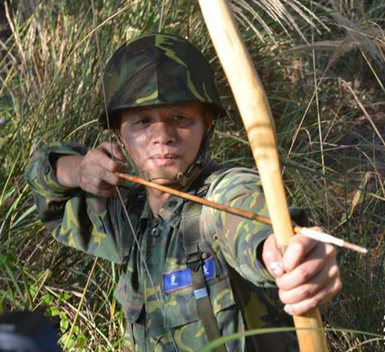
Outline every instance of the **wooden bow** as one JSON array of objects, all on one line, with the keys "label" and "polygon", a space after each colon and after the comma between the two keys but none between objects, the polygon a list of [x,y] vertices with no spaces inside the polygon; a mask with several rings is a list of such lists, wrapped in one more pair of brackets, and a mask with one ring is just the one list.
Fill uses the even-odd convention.
[{"label": "wooden bow", "polygon": [[[228,2],[224,0],[198,0],[208,29],[219,58],[221,62],[233,93],[247,132],[252,151],[261,179],[277,244],[281,251],[285,250],[294,234],[288,209],[280,167],[274,124],[268,101],[262,85],[241,37]],[[306,328],[302,330],[297,330],[297,334],[301,352],[326,352],[328,349],[321,319],[318,309],[315,309],[303,316],[294,316],[295,328]]]}]

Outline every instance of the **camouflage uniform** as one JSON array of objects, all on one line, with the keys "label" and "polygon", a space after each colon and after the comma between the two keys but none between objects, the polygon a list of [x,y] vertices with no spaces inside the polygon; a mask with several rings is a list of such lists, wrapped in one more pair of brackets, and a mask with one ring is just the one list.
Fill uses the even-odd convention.
[{"label": "camouflage uniform", "polygon": [[[170,337],[172,333],[179,352],[197,351],[208,343],[201,321],[198,317],[182,242],[181,223],[185,201],[172,195],[161,209],[156,219],[150,213],[143,190],[131,184],[121,186],[121,192],[136,232],[143,257],[139,253],[119,199],[115,197],[107,199],[88,194],[79,189],[68,191],[58,183],[51,164],[59,155],[77,155],[86,153],[86,148],[73,144],[56,144],[41,149],[35,155],[26,171],[26,178],[34,193],[40,218],[59,242],[90,254],[107,259],[124,267],[115,295],[122,306],[127,319],[127,331],[124,343],[127,351],[175,351]],[[215,315],[222,335],[227,335],[247,329],[279,326],[283,316],[277,313],[275,306],[278,301],[273,279],[260,261],[261,243],[272,231],[270,226],[245,219],[203,206],[200,216],[202,242],[200,247],[206,255],[205,274]],[[242,168],[215,171],[209,178],[207,198],[218,202],[267,216],[266,205],[258,177],[254,171]],[[297,347],[288,341],[293,339],[292,335],[279,333],[256,337],[247,341],[240,339],[225,344],[228,351],[295,351]],[[146,261],[154,286],[149,281],[142,259]],[[200,192],[193,184],[188,191]],[[155,293],[160,297],[163,308],[159,306]]]},{"label": "camouflage uniform", "polygon": [[[183,240],[186,233],[193,233],[191,224],[200,226],[200,250],[205,253],[204,273],[214,314],[222,336],[248,329],[277,326],[284,320],[274,307],[278,302],[274,281],[260,261],[262,242],[272,231],[270,226],[244,219],[208,208],[195,208],[182,199],[171,196],[160,210],[157,218],[151,216],[143,188],[129,184],[119,187],[139,242],[138,248],[122,205],[117,197],[101,198],[78,189],[69,191],[58,184],[51,163],[61,155],[79,155],[87,153],[85,147],[73,144],[57,144],[42,148],[36,153],[26,172],[26,178],[34,193],[40,218],[59,242],[90,254],[107,259],[122,266],[124,274],[120,278],[115,294],[127,317],[127,331],[124,344],[128,351],[176,351],[171,340],[175,340],[179,352],[197,351],[208,343],[206,333],[199,317],[191,283],[193,277],[187,267]],[[104,79],[106,98],[106,109],[99,119],[105,127],[119,118],[122,109],[145,106],[156,106],[181,102],[198,102],[208,105],[216,118],[222,118],[226,113],[221,104],[210,65],[199,50],[184,39],[167,34],[154,34],[140,37],[121,47],[112,57],[106,68]],[[187,191],[196,193],[218,202],[266,215],[267,211],[259,180],[255,172],[245,169],[218,170],[203,177],[198,175],[203,166],[210,164],[208,147],[211,130],[204,138],[196,160],[183,176],[188,180]],[[276,334],[256,337],[252,339],[238,339],[226,344],[227,351],[289,351],[290,334]],[[191,213],[195,209],[195,221],[185,225]],[[146,271],[144,260],[147,265],[150,275]],[[180,184],[179,179],[170,179]],[[156,297],[160,297],[161,307]]]}]

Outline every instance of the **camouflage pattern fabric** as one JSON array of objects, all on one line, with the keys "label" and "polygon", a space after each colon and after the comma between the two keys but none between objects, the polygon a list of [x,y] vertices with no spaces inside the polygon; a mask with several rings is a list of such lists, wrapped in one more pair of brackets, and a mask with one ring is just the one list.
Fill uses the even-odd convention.
[{"label": "camouflage pattern fabric", "polygon": [[[146,106],[151,106],[187,102],[198,102],[211,104],[217,115],[227,115],[221,103],[219,95],[214,79],[214,75],[210,65],[201,52],[193,45],[183,38],[174,35],[164,34],[149,34],[132,40],[119,48],[108,62],[104,75],[104,85],[108,115],[110,123],[118,115],[115,113],[123,109]],[[106,113],[104,110],[99,119],[103,127],[107,127]]]},{"label": "camouflage pattern fabric", "polygon": [[[180,352],[190,352],[197,351],[208,343],[203,327],[198,315],[183,251],[183,238],[179,228],[184,201],[172,195],[159,212],[159,218],[153,218],[144,199],[145,193],[133,189],[133,185],[124,185],[121,189],[124,200],[135,228],[143,255],[142,259],[132,240],[119,200],[115,197],[105,199],[88,194],[80,190],[66,191],[59,185],[52,169],[51,162],[60,155],[85,154],[85,148],[74,144],[70,145],[56,145],[39,150],[28,167],[25,176],[34,193],[40,218],[58,241],[81,251],[104,258],[126,267],[114,294],[121,304],[127,319],[127,329],[124,344],[127,351],[151,351],[166,352],[175,350],[171,341],[171,333]],[[202,249],[207,254],[207,282],[214,310],[222,335],[226,335],[252,328],[279,326],[281,317],[277,312],[278,300],[273,280],[258,258],[259,248],[263,241],[272,231],[271,227],[209,208],[203,207],[201,214],[201,225],[203,230]],[[222,172],[211,184],[206,197],[212,200],[249,210],[259,214],[267,215],[265,200],[256,173],[246,169],[237,168]],[[250,340],[241,339],[230,342],[226,345],[228,351],[298,351],[290,334],[278,334],[274,336],[266,335]],[[151,285],[143,264],[143,258],[147,263],[155,288]],[[156,298],[155,291],[159,296],[163,306],[164,315]]]}]

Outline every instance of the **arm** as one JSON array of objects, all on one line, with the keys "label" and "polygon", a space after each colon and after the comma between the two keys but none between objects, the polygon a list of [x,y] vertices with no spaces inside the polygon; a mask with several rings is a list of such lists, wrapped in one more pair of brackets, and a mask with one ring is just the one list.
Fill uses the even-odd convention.
[{"label": "arm", "polygon": [[115,230],[116,222],[110,210],[115,198],[110,199],[92,194],[83,189],[93,187],[100,193],[104,192],[105,197],[114,188],[112,185],[106,186],[107,181],[95,175],[101,174],[108,178],[108,170],[98,171],[91,161],[99,160],[106,162],[99,154],[103,151],[103,144],[98,150],[88,151],[83,147],[75,144],[54,144],[42,148],[36,152],[26,170],[25,177],[33,192],[40,218],[45,225],[59,242],[85,252],[117,262],[121,261],[119,245],[119,231]]},{"label": "arm", "polygon": [[[213,234],[218,240],[227,262],[244,277],[258,286],[269,287],[275,282],[278,288],[281,301],[286,305],[285,310],[290,314],[300,315],[330,300],[341,288],[341,283],[338,267],[336,263],[336,253],[334,247],[297,235],[292,240],[283,257],[279,252],[270,226],[240,218],[229,214],[225,214],[206,208],[204,220],[208,233]],[[245,169],[234,169],[213,183],[208,196],[216,201],[252,211],[262,215],[268,216],[265,201],[262,190],[259,184],[257,174]]]},{"label": "arm", "polygon": [[[234,268],[243,277],[257,286],[264,287],[275,287],[274,281],[274,277],[270,275],[263,264],[261,255],[264,241],[272,232],[271,226],[250,220],[209,208],[203,206],[202,213],[202,225],[203,233],[207,241],[220,243],[220,251],[219,256],[223,254],[228,264]],[[216,202],[251,211],[257,214],[268,216],[267,209],[257,173],[248,169],[240,168],[234,168],[220,175],[211,185],[206,198]],[[213,245],[213,248],[218,248],[218,246]]]},{"label": "arm", "polygon": [[116,172],[122,172],[124,167],[121,161],[125,161],[124,156],[118,144],[105,142],[97,148],[90,150],[84,155],[80,155],[62,156],[57,159],[53,166],[55,174],[59,183],[63,186],[68,189],[80,188],[85,191],[101,197],[109,197],[116,194],[115,186],[123,184],[123,180],[113,174]]}]

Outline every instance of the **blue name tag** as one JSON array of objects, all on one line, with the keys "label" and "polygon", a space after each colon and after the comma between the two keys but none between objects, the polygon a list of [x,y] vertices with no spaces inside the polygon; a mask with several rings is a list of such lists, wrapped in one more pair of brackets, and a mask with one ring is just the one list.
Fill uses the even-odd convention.
[{"label": "blue name tag", "polygon": [[[163,285],[165,293],[184,288],[189,286],[192,284],[192,280],[190,271],[187,267],[187,269],[176,271],[169,273],[163,274]],[[215,267],[215,263],[214,258],[210,258],[205,260],[203,265],[204,275],[205,279],[208,280],[214,278],[216,273]]]}]

